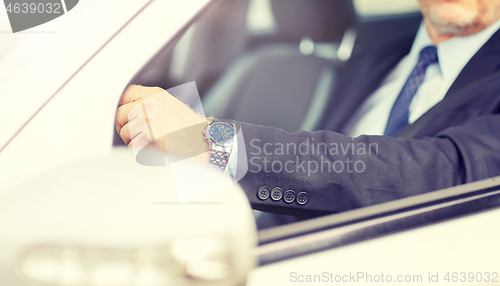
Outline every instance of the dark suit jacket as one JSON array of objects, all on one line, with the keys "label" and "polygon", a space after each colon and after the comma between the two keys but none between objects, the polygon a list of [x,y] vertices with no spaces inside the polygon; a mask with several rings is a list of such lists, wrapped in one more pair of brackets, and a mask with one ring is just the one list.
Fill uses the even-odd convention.
[{"label": "dark suit jacket", "polygon": [[[371,205],[467,183],[500,175],[500,32],[497,32],[478,52],[465,67],[449,90],[444,99],[411,125],[401,131],[396,138],[381,136],[363,136],[352,138],[334,131],[340,131],[361,103],[378,88],[385,77],[410,50],[414,36],[366,50],[352,60],[340,71],[335,91],[331,98],[327,114],[316,132],[298,131],[290,134],[275,128],[239,123],[245,139],[238,143],[245,145],[249,171],[240,182],[254,208],[261,210],[302,216],[338,212]],[[293,190],[295,194],[306,192],[308,202],[300,205],[296,199],[291,203],[270,198],[263,200],[259,198],[257,192],[264,185],[270,190],[278,186],[282,191]],[[293,145],[298,147],[302,144],[302,152],[293,153]],[[311,150],[304,150],[307,141]],[[280,149],[280,143],[284,145],[285,152]],[[315,165],[315,161],[319,168],[313,173]],[[313,153],[312,143],[317,144]],[[329,152],[324,151],[326,143]],[[342,161],[344,169],[340,173],[341,166]],[[336,168],[329,167],[327,161]],[[246,163],[241,159],[239,165]]]}]

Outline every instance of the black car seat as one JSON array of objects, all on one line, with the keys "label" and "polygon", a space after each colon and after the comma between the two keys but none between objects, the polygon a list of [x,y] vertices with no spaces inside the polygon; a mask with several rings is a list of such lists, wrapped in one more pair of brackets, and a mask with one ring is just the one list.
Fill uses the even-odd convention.
[{"label": "black car seat", "polygon": [[203,98],[203,105],[205,113],[221,118],[277,127],[290,132],[297,130],[313,130],[323,111],[334,84],[336,63],[349,57],[355,38],[355,13],[352,0],[271,0],[273,14],[278,27],[279,41],[263,44],[236,60],[223,74],[220,78],[208,91]]}]

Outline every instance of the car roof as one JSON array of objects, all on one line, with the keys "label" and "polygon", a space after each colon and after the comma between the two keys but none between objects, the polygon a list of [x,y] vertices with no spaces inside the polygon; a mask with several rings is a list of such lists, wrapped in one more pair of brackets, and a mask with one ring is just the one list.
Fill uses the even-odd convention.
[{"label": "car roof", "polygon": [[[118,32],[146,5],[152,0],[126,0],[128,5],[123,5],[123,0],[115,0],[103,1],[89,0],[82,3],[67,14],[55,20],[45,24],[30,32],[22,43],[8,54],[0,63],[0,99],[2,103],[0,107],[0,121],[9,123],[2,125],[2,131],[0,135],[0,151],[9,141],[57,92],[76,73]],[[12,34],[1,34],[0,37],[12,37]]]}]

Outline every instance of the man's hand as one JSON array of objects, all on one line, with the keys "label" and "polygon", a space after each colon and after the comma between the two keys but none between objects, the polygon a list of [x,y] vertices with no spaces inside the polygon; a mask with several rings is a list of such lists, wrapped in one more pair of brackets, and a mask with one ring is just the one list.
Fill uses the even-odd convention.
[{"label": "man's hand", "polygon": [[208,162],[209,160],[209,149],[208,144],[204,139],[202,132],[206,126],[206,119],[196,113],[188,106],[161,88],[157,87],[147,87],[135,85],[131,85],[125,91],[119,103],[119,107],[117,110],[115,122],[116,130],[124,142],[130,147],[136,149],[140,149],[146,146],[160,149],[169,154],[187,158],[195,156],[199,159]]}]

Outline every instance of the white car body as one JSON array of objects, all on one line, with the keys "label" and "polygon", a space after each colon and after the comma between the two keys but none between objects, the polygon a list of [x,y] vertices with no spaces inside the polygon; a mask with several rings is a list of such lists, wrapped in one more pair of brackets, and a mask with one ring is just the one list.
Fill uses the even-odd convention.
[{"label": "white car body", "polygon": [[[3,102],[0,106],[0,122],[4,122],[0,128],[0,180],[9,180],[0,185],[0,192],[26,179],[25,175],[37,173],[66,162],[92,155],[103,154],[111,151],[115,111],[120,97],[127,84],[142,66],[183,28],[210,0],[175,1],[171,0],[118,0],[96,1],[83,1],[67,14],[38,28],[51,32],[30,34],[21,45],[4,58],[0,64],[0,94]],[[8,37],[13,35],[1,33],[0,37]]]},{"label": "white car body", "polygon": [[[500,209],[496,209],[485,212],[372,239],[357,243],[290,259],[260,267],[251,272],[248,285],[332,285],[337,284],[373,285],[498,285],[491,280],[485,283],[484,273],[488,272],[491,276],[500,274],[500,263],[498,259],[500,255],[500,229],[498,223],[500,216]],[[461,282],[461,273],[477,276],[482,275],[482,281],[477,280]],[[314,279],[314,275],[318,275],[322,281],[307,283],[307,274]],[[429,281],[429,277],[438,274],[438,281]],[[319,245],[324,237],[320,236],[313,238]],[[351,276],[357,277],[358,273],[362,273],[365,277],[355,280]],[[308,238],[304,236],[296,238],[300,241]],[[373,280],[367,280],[368,275],[372,275]],[[391,275],[391,281],[387,280],[387,275]],[[260,252],[269,251],[260,248]],[[454,272],[458,280],[454,281]],[[447,273],[449,281],[445,280]],[[386,280],[381,280],[383,274]]]}]

